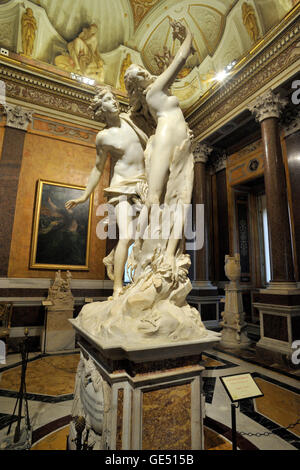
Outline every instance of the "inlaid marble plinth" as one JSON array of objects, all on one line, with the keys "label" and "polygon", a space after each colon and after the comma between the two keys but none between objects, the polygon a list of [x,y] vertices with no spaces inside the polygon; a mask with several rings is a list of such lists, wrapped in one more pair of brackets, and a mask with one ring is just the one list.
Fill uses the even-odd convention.
[{"label": "inlaid marble plinth", "polygon": [[[292,296],[278,296],[284,305],[275,305],[274,298],[267,299],[266,303],[260,302],[255,302],[253,306],[259,310],[260,320],[260,339],[256,346],[257,354],[262,354],[269,357],[273,357],[274,361],[287,362],[293,362],[292,358],[295,351],[294,344],[299,339],[300,323],[300,315],[299,294],[294,301],[297,305],[291,305],[293,301]],[[268,305],[267,301],[274,302]],[[298,364],[292,364],[295,366]],[[289,303],[290,305],[285,305]]]},{"label": "inlaid marble plinth", "polygon": [[202,388],[202,373],[204,369],[201,354],[203,350],[212,346],[217,340],[215,335],[211,332],[206,339],[201,341],[158,348],[127,348],[100,344],[99,340],[90,336],[73,323],[77,331],[78,341],[81,351],[81,358],[77,372],[71,424],[68,442],[69,449],[75,449],[76,433],[75,429],[76,417],[84,416],[86,425],[82,435],[84,441],[88,430],[88,444],[94,444],[93,450],[144,450],[148,449],[157,450],[177,449],[186,450],[200,450],[204,448],[203,435],[203,421],[205,412]]},{"label": "inlaid marble plinth", "polygon": [[46,314],[46,323],[45,330],[42,336],[42,347],[45,353],[58,352],[63,351],[74,350],[75,346],[75,333],[69,320],[73,318],[73,309],[57,309],[49,307]]}]

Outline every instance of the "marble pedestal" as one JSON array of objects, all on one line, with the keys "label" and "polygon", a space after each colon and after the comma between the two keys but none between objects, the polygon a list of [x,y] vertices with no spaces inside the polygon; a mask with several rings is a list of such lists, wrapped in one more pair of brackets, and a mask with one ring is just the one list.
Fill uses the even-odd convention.
[{"label": "marble pedestal", "polygon": [[211,347],[219,340],[212,331],[202,340],[186,343],[140,348],[106,345],[102,344],[73,323],[77,331],[78,341],[81,351],[81,358],[77,372],[71,424],[68,442],[69,449],[75,449],[76,433],[75,429],[76,417],[84,416],[86,425],[82,435],[84,441],[88,430],[88,443],[96,450],[144,450],[191,449],[200,450],[204,448],[203,436],[204,400],[202,389],[202,373],[204,368],[201,364],[201,351]]},{"label": "marble pedestal", "polygon": [[63,351],[74,350],[75,346],[75,333],[73,328],[69,321],[69,320],[73,318],[73,309],[67,309],[51,307],[48,307],[46,311],[46,320],[45,329],[42,336],[42,347],[44,352],[47,353]]},{"label": "marble pedestal", "polygon": [[[275,361],[292,363],[292,357],[294,352],[293,343],[300,339],[300,305],[293,305],[293,299],[291,296],[283,299],[278,297],[278,300],[283,301],[283,305],[270,304],[256,301],[253,305],[259,310],[260,320],[260,339],[256,346],[257,353]],[[277,298],[267,299],[273,303]],[[299,295],[297,295],[297,302],[299,302]]]}]

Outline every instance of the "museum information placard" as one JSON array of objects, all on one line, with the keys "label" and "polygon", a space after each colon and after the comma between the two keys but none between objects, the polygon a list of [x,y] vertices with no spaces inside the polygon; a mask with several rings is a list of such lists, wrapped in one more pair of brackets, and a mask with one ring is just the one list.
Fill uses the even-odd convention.
[{"label": "museum information placard", "polygon": [[250,373],[246,373],[242,374],[237,374],[229,376],[221,377],[220,378],[232,402],[250,398],[256,398],[264,395],[263,394],[255,382]]}]

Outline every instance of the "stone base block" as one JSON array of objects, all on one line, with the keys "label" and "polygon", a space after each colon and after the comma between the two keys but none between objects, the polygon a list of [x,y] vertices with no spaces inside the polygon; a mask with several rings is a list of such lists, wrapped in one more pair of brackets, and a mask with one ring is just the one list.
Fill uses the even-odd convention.
[{"label": "stone base block", "polygon": [[[121,348],[115,348],[113,354],[85,334],[81,334],[76,327],[81,356],[77,373],[68,448],[74,450],[78,432],[77,417],[83,417],[86,424],[81,437],[83,442],[86,438],[89,445],[93,445],[93,450],[172,450],[200,450],[204,448],[203,425],[205,402],[202,386],[202,372],[204,368],[201,364],[201,352],[208,343],[199,344],[197,353],[189,351],[195,350],[195,344],[186,346],[186,354],[182,351],[183,346],[170,348],[170,358],[159,359],[159,348],[150,348],[146,351],[126,351]],[[163,357],[167,352],[163,350]]]},{"label": "stone base block", "polygon": [[46,327],[44,332],[42,336],[42,343],[43,351],[47,353],[71,350],[75,350],[75,333],[73,328],[69,321],[69,320],[73,318],[73,310],[52,310],[48,309],[47,314],[46,323]]},{"label": "stone base block", "polygon": [[[273,358],[275,362],[280,362],[293,364],[293,354],[295,351],[294,346],[296,342],[300,340],[300,305],[277,305],[265,303],[254,303],[254,306],[259,309],[260,319],[260,340],[256,345],[258,354],[259,351],[269,358]],[[290,300],[288,297],[286,303]]]}]

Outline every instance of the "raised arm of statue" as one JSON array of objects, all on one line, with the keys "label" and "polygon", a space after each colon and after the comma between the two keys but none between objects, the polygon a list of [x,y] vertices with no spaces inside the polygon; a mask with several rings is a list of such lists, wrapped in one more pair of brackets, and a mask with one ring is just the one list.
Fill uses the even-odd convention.
[{"label": "raised arm of statue", "polygon": [[166,70],[159,76],[151,86],[151,92],[154,92],[160,89],[163,90],[170,87],[175,80],[178,74],[185,64],[186,61],[192,50],[192,43],[193,37],[191,33],[187,30],[185,38],[173,60]]},{"label": "raised arm of statue", "polygon": [[86,188],[84,193],[82,197],[74,200],[70,200],[66,202],[65,206],[67,210],[69,210],[75,207],[79,204],[84,203],[88,199],[95,189],[99,182],[103,172],[104,167],[107,157],[107,152],[102,149],[98,142],[97,146],[97,150],[96,163],[90,174]]}]

